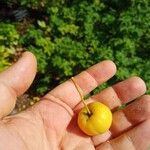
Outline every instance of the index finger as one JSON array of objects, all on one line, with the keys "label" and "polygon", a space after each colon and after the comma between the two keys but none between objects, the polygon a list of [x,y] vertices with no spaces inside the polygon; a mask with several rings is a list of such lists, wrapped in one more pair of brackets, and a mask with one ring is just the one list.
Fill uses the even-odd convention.
[{"label": "index finger", "polygon": [[[87,94],[97,87],[99,85],[105,82],[113,76],[116,72],[116,68],[115,64],[111,61],[109,60],[105,60],[91,67],[77,75],[74,78],[75,81],[79,87],[81,92],[83,95],[83,96]],[[58,86],[43,97],[49,99],[50,95],[52,95],[57,98],[64,102],[66,104],[71,108],[73,109],[80,101],[80,96],[77,90],[71,80],[69,80],[65,82]]]}]

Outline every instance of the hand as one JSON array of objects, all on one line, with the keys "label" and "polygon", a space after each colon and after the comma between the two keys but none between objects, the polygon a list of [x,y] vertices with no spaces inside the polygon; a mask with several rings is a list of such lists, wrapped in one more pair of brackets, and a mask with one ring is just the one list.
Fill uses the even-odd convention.
[{"label": "hand", "polygon": [[[145,83],[138,77],[132,77],[126,80],[116,84],[111,87],[107,88],[98,94],[90,97],[87,102],[99,101],[109,106],[113,112],[113,121],[111,129],[108,132],[98,136],[90,137],[86,135],[78,128],[76,119],[78,111],[84,106],[80,102],[80,97],[74,85],[71,80],[69,80],[55,88],[43,97],[40,102],[25,111],[15,115],[8,115],[14,107],[16,101],[16,97],[24,93],[28,88],[34,79],[36,72],[36,59],[31,53],[25,52],[20,60],[6,71],[0,74],[0,119],[1,117],[0,126],[0,150],[55,150],[59,149],[70,150],[124,150],[145,150],[150,144],[150,96],[146,95],[142,96],[146,90]],[[99,85],[105,82],[115,74],[116,68],[113,62],[109,61],[104,61],[97,64],[82,72],[78,75],[74,77],[75,80],[81,89],[83,96],[87,94]],[[114,111],[117,107],[124,103],[131,102],[124,110]]]}]

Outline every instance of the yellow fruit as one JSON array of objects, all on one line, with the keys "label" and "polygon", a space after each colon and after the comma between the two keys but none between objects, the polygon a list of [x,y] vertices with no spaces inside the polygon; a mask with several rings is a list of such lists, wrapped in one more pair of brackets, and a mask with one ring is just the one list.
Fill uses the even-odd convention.
[{"label": "yellow fruit", "polygon": [[89,114],[86,108],[87,107],[82,108],[78,115],[78,125],[82,131],[88,135],[92,136],[104,133],[105,132],[110,128],[112,121],[112,114],[109,108],[105,105],[99,102],[95,102],[88,104],[88,107],[91,113],[92,114]]}]

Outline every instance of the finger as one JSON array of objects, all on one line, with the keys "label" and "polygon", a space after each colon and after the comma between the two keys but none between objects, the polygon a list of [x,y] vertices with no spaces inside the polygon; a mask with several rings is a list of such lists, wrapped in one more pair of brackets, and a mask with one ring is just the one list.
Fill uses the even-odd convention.
[{"label": "finger", "polygon": [[127,106],[125,109],[118,111],[114,112],[113,115],[113,120],[109,133],[109,136],[107,136],[108,133],[104,133],[103,135],[103,139],[101,135],[96,136],[92,138],[95,145],[97,145],[111,138],[117,137],[118,136],[124,132],[132,128],[136,125],[148,119],[150,119],[150,95],[146,95],[142,97],[139,100],[135,101]]},{"label": "finger", "polygon": [[[114,110],[123,104],[131,101],[140,96],[144,94],[146,90],[146,86],[144,82],[141,78],[137,77],[132,77],[128,79],[123,81],[116,84],[111,87],[109,87],[105,89],[99,93],[90,97],[87,101],[87,103],[92,103],[90,102],[98,101],[108,106],[112,111]],[[82,108],[83,106],[82,102],[78,104],[78,105],[75,109],[75,111]]]},{"label": "finger", "polygon": [[[116,72],[116,68],[115,64],[111,61],[109,61],[107,60],[97,64],[82,72],[76,76],[74,78],[75,81],[80,88],[80,91],[82,91],[82,94],[85,95],[91,91],[99,85],[111,78],[115,73]],[[65,103],[72,108],[74,108],[80,101],[81,100],[79,94],[72,81],[68,80],[51,91],[44,97],[49,98],[49,95],[52,95],[60,99]]]},{"label": "finger", "polygon": [[[88,103],[86,104],[96,101],[98,101],[108,106],[112,111],[117,108],[123,104],[131,101],[140,96],[144,94],[146,90],[146,86],[144,82],[141,78],[137,77],[132,77],[128,79],[123,81],[116,84],[111,87],[109,87],[105,89],[99,93],[90,97],[86,102]],[[77,112],[84,106],[82,102],[81,102],[75,107],[74,111]],[[126,92],[126,93],[124,92],[125,90]]]},{"label": "finger", "polygon": [[122,133],[123,132],[134,126],[143,121],[147,119],[150,119],[150,95],[146,95],[142,97],[139,100],[135,101],[129,105],[124,109],[116,112],[113,115],[113,121],[110,131],[111,129],[112,136],[115,137]]},{"label": "finger", "polygon": [[114,139],[109,141],[110,142],[106,142],[96,147],[96,150],[113,150],[111,149],[116,150],[126,150],[128,149],[133,150],[137,149],[135,150],[146,150],[150,145],[150,127],[149,129],[150,125],[150,120],[147,120],[143,122],[131,130],[130,130],[122,135],[121,135],[118,137]]},{"label": "finger", "polygon": [[[138,77],[132,77],[115,85],[104,90],[98,94],[93,96],[89,98],[86,102],[89,103],[96,101],[99,101],[110,107],[112,109],[114,109],[120,106],[124,103],[131,101],[136,98],[145,93],[146,89],[145,82],[144,84],[143,80]],[[95,145],[99,144],[111,138],[112,134],[110,131],[107,132],[102,135],[99,135],[95,136],[92,138]],[[120,131],[120,132],[124,130],[130,126],[132,125],[127,121],[128,120],[124,117],[121,119],[127,122],[123,125],[120,125],[120,129],[119,127],[115,129],[118,129],[118,132],[114,132],[113,137],[115,134],[119,134],[119,129]],[[74,112],[78,113],[83,106],[82,101],[80,104],[75,107]],[[127,95],[123,94],[122,93],[121,92],[125,93],[123,92],[126,91]],[[122,113],[120,113],[120,117],[121,115],[124,116]],[[121,95],[117,94],[120,93],[122,94],[120,94]],[[118,122],[120,122],[119,120]],[[122,130],[121,128],[122,126]],[[115,118],[115,115],[114,116]]]},{"label": "finger", "polygon": [[105,132],[105,133],[91,137],[91,139],[93,143],[94,146],[97,146],[104,142],[105,142],[111,138],[111,132],[109,130]]},{"label": "finger", "polygon": [[123,104],[131,101],[135,99],[144,94],[146,90],[146,86],[144,82],[141,78],[137,77],[132,77],[128,79],[118,83],[114,85],[113,86],[106,89],[96,95],[92,96],[91,99],[102,102],[103,103],[109,107],[109,108],[114,109]]},{"label": "finger", "polygon": [[1,94],[0,103],[0,118],[10,113],[13,109],[15,105],[16,99],[16,97],[24,93],[28,88],[32,82],[35,76],[36,70],[36,60],[34,56],[29,52],[25,52],[20,60],[5,71],[0,74],[0,96]]},{"label": "finger", "polygon": [[22,94],[28,89],[34,78],[35,77],[36,69],[37,63],[36,65],[36,60],[35,56],[31,53],[29,52],[24,52],[22,56],[18,61],[18,62],[13,65],[5,71],[0,74],[0,83],[2,83],[9,86],[10,87],[16,92],[17,96],[21,95]]}]

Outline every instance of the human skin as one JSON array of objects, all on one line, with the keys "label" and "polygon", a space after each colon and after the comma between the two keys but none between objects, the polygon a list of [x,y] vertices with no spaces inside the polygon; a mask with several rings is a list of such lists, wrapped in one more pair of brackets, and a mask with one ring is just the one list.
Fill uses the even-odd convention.
[{"label": "human skin", "polygon": [[[41,101],[24,111],[15,115],[9,115],[16,103],[16,97],[24,93],[30,86],[36,74],[36,59],[33,54],[29,52],[25,52],[20,60],[5,71],[0,74],[0,150],[67,150],[121,150],[145,150],[150,144],[150,95],[144,95],[146,88],[145,84],[141,78],[137,77],[132,77],[105,89],[99,93],[90,97],[87,101],[87,103],[98,101],[108,106],[113,111],[113,122],[109,131],[103,134],[91,137],[84,134],[79,128],[77,124],[77,114],[84,105],[80,102],[80,98],[79,94],[71,80],[69,80],[61,84],[41,98]],[[111,61],[107,60],[99,63],[82,72],[73,78],[78,85],[83,95],[86,95],[99,85],[105,82],[113,76],[116,72],[116,65]],[[120,105],[127,102],[131,102],[124,110],[115,111]]]}]

